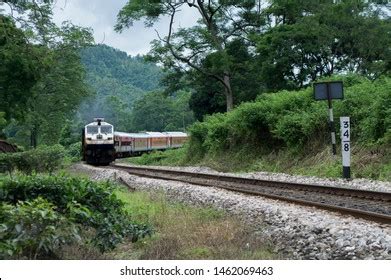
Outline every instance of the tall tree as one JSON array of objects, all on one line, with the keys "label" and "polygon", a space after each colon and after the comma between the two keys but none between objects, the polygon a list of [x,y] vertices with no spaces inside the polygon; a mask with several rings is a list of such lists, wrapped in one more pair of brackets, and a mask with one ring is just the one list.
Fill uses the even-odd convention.
[{"label": "tall tree", "polygon": [[[231,83],[232,74],[229,64],[230,58],[226,50],[226,45],[234,38],[241,37],[250,32],[259,29],[260,23],[258,15],[260,11],[260,1],[250,0],[240,0],[222,1],[212,0],[206,1],[202,0],[182,1],[150,0],[131,0],[123,7],[118,16],[116,30],[120,31],[132,25],[134,21],[144,19],[146,26],[152,26],[160,18],[169,16],[168,33],[164,38],[159,35],[159,40],[154,41],[151,53],[152,57],[169,68],[197,71],[221,84],[224,90],[227,110],[232,110],[234,102],[234,93]],[[197,13],[200,19],[195,27],[174,29],[175,17],[182,9],[189,9]],[[215,53],[220,59],[220,71],[210,72],[201,66],[202,61],[211,53]]]},{"label": "tall tree", "polygon": [[[231,83],[233,91],[237,94],[234,101],[234,105],[240,104],[241,102],[254,100],[259,93],[263,91],[263,84],[259,74],[260,70],[256,62],[254,54],[250,52],[250,45],[244,39],[234,39],[226,45],[226,52],[230,59],[228,66],[231,73]],[[194,112],[197,119],[202,121],[203,115],[210,114],[217,112],[224,112],[224,90],[220,84],[214,80],[194,71],[186,77],[192,84],[194,91],[190,100],[190,107]],[[202,63],[203,68],[210,72],[219,72],[221,67],[220,63],[221,59],[218,53],[212,53],[205,58]]]},{"label": "tall tree", "polygon": [[189,107],[190,92],[178,91],[175,95],[167,97],[161,92],[151,92],[147,94],[142,98],[134,103],[132,114],[131,123],[132,125],[132,131],[156,131],[185,130],[187,126],[194,122],[193,114]]},{"label": "tall tree", "polygon": [[47,0],[41,1],[5,1],[9,8],[7,16],[0,16],[0,55],[6,63],[0,65],[0,71],[5,74],[3,79],[0,79],[1,96],[6,98],[5,106],[9,107],[6,111],[8,119],[12,118],[18,120],[23,129],[31,131],[30,142],[31,146],[37,146],[40,133],[47,137],[40,137],[49,144],[58,142],[61,130],[70,114],[88,93],[87,87],[84,83],[84,70],[80,62],[79,50],[93,41],[90,29],[77,27],[69,22],[65,22],[59,27],[52,22],[52,7],[53,1]]},{"label": "tall tree", "polygon": [[375,78],[390,71],[391,59],[391,23],[387,6],[382,0],[378,4],[358,0],[330,1],[321,1],[309,0],[305,1],[273,0],[264,13],[268,23],[267,31],[252,37],[256,42],[257,46],[258,60],[261,65],[261,76],[269,90],[290,89],[298,88],[321,77],[339,73],[353,72],[363,74]]},{"label": "tall tree", "polygon": [[5,118],[8,120],[14,117],[21,118],[26,107],[28,99],[32,96],[31,89],[40,77],[43,64],[40,59],[42,54],[42,48],[29,44],[26,34],[20,29],[16,27],[15,22],[9,17],[0,14],[0,100],[0,111],[5,112]]}]

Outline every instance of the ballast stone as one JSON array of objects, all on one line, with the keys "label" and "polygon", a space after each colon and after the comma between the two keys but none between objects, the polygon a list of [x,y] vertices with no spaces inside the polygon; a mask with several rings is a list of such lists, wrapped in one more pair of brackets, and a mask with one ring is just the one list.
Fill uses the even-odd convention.
[{"label": "ballast stone", "polygon": [[[391,227],[387,225],[382,225],[313,208],[305,207],[260,197],[253,197],[218,189],[198,186],[177,182],[170,182],[133,176],[124,172],[78,164],[74,168],[89,174],[92,179],[99,180],[105,180],[120,176],[137,189],[150,192],[162,191],[172,200],[200,206],[212,206],[242,217],[245,222],[254,226],[263,237],[269,239],[275,246],[275,252],[283,255],[284,258],[305,259],[391,259]],[[284,179],[286,175],[268,175],[272,179]],[[382,182],[375,188],[379,190],[383,187]],[[336,179],[335,184],[340,184]]]}]

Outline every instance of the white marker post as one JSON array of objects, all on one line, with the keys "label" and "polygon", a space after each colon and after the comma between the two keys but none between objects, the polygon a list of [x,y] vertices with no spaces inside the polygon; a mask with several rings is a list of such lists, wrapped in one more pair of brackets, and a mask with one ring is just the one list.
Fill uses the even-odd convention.
[{"label": "white marker post", "polygon": [[351,150],[350,143],[350,118],[348,117],[340,117],[341,133],[342,158],[343,168],[343,178],[348,179],[352,178],[351,177],[350,170],[350,148]]}]

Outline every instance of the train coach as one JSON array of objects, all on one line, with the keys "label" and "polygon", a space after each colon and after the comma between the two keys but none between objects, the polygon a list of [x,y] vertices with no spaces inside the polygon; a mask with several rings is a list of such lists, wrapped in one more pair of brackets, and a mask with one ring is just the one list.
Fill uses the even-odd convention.
[{"label": "train coach", "polygon": [[82,154],[83,160],[90,164],[101,165],[106,165],[118,158],[136,156],[146,152],[157,150],[163,150],[171,148],[177,148],[182,147],[188,138],[188,134],[181,132],[150,132],[136,133],[114,132],[114,128],[111,124],[104,122],[104,118],[96,118],[93,123],[86,125],[83,130],[82,145]]},{"label": "train coach", "polygon": [[180,132],[155,132],[133,133],[115,132],[114,136],[115,138],[115,142],[116,158],[125,157],[139,155],[145,152],[156,150],[163,150],[171,148],[177,148],[182,147],[187,140],[188,136],[186,133]]}]

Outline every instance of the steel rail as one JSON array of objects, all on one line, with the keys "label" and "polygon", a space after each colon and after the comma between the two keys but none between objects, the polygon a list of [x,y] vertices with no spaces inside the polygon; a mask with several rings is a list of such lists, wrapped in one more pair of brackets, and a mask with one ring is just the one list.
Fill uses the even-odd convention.
[{"label": "steel rail", "polygon": [[[156,179],[168,180],[181,182],[210,187],[215,187],[237,192],[290,202],[306,206],[311,206],[331,211],[347,214],[364,219],[382,223],[391,224],[391,215],[382,213],[373,212],[355,208],[351,208],[308,200],[309,199],[300,199],[283,195],[279,195],[268,193],[261,187],[268,187],[285,190],[290,190],[301,191],[308,194],[313,193],[332,195],[340,197],[343,196],[371,201],[377,201],[391,207],[391,193],[374,191],[349,189],[338,187],[325,186],[317,184],[309,184],[266,180],[214,174],[200,173],[152,168],[121,165],[111,165],[112,168],[122,170],[134,175]],[[245,189],[244,186],[253,186],[258,189]],[[203,181],[194,181],[194,179],[203,179]],[[228,185],[235,182],[236,186]]]}]

